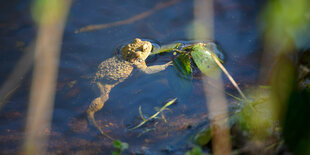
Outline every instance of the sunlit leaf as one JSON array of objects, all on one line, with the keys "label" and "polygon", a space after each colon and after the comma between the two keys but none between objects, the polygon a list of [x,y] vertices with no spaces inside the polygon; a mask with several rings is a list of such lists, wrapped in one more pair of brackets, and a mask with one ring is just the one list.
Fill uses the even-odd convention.
[{"label": "sunlit leaf", "polygon": [[184,54],[180,54],[175,60],[174,58],[174,63],[178,70],[182,72],[184,76],[185,75],[191,75],[192,72],[191,67],[191,62],[189,54],[183,53]]},{"label": "sunlit leaf", "polygon": [[172,43],[174,44],[169,44],[162,47],[151,52],[153,53],[150,54],[157,54],[169,52],[174,51],[181,52],[177,49],[183,44],[181,43]]},{"label": "sunlit leaf", "polygon": [[191,54],[193,59],[195,63],[202,73],[208,76],[209,75],[214,72],[216,72],[220,70],[220,69],[211,56],[211,54],[215,55],[212,51],[208,49],[202,44],[197,44],[192,47],[193,52]]},{"label": "sunlit leaf", "polygon": [[224,55],[223,56],[223,51],[216,43],[212,42],[207,42],[209,43],[205,43],[203,44],[206,49],[207,47],[207,50],[212,52],[217,59],[222,63],[223,63]]}]

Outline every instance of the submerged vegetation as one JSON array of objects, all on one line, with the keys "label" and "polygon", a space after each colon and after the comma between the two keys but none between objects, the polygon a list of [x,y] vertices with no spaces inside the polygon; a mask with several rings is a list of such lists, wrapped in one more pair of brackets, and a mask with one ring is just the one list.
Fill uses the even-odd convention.
[{"label": "submerged vegetation", "polygon": [[[192,76],[192,67],[198,67],[205,76],[209,76],[211,73],[211,78],[214,78],[213,73],[222,70],[231,81],[240,94],[241,98],[234,96],[229,93],[225,93],[233,97],[236,101],[235,102],[234,110],[229,114],[229,125],[232,132],[232,139],[239,141],[238,132],[243,132],[243,137],[242,141],[250,140],[259,141],[264,141],[266,145],[261,147],[265,147],[261,153],[276,153],[275,148],[280,148],[283,144],[279,136],[279,126],[272,115],[271,98],[270,99],[271,91],[269,86],[263,86],[249,90],[246,97],[222,64],[223,60],[218,57],[215,53],[221,53],[213,50],[218,49],[214,43],[198,43],[190,45],[185,45],[181,46],[179,42],[174,45],[170,45],[161,50],[156,51],[156,53],[178,52],[178,54],[174,60],[175,65],[183,76],[190,77]],[[209,125],[194,136],[193,141],[201,147],[209,145],[212,139],[212,127]],[[236,153],[245,153],[253,150],[246,150],[242,144],[233,143],[234,151]],[[203,154],[201,149],[199,147],[195,147],[186,154]],[[224,116],[221,121],[226,121]],[[267,143],[266,144],[267,140],[272,141]]]},{"label": "submerged vegetation", "polygon": [[157,111],[159,112],[157,112],[151,116],[147,118],[146,119],[142,113],[141,106],[139,108],[140,117],[141,117],[143,121],[139,124],[136,126],[132,128],[129,129],[132,130],[136,129],[140,127],[149,121],[157,117],[162,111],[166,110],[168,106],[172,105],[177,99],[174,99],[168,102],[162,107]]},{"label": "submerged vegetation", "polygon": [[114,140],[113,145],[113,146],[116,150],[117,151],[113,151],[112,154],[113,155],[121,155],[125,150],[129,148],[129,147],[128,143],[123,142],[118,140]]},{"label": "submerged vegetation", "polygon": [[152,52],[154,54],[158,54],[170,52],[174,52],[174,55],[177,55],[175,59],[174,58],[174,63],[175,65],[178,69],[184,76],[192,76],[192,67],[198,67],[201,72],[207,76],[214,72],[218,72],[220,68],[218,66],[216,62],[211,56],[215,56],[218,61],[223,62],[223,60],[221,60],[222,56],[223,55],[219,55],[221,56],[221,58],[217,55],[222,53],[222,52],[218,50],[217,45],[212,42],[207,42],[209,43],[197,43],[193,44],[177,43],[165,46],[164,47]]}]

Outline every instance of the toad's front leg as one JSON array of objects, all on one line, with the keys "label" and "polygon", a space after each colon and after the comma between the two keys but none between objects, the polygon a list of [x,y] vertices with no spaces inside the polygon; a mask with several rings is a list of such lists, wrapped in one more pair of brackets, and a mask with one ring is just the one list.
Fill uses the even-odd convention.
[{"label": "toad's front leg", "polygon": [[157,73],[164,70],[169,66],[172,65],[172,61],[169,62],[165,64],[161,65],[146,66],[146,65],[143,67],[138,68],[143,72],[147,74],[152,74]]}]

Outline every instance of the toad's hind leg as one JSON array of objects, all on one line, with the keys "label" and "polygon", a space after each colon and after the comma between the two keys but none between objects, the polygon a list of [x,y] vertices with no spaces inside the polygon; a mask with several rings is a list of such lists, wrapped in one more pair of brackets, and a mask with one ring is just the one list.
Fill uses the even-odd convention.
[{"label": "toad's hind leg", "polygon": [[98,82],[97,85],[101,92],[101,96],[93,100],[89,106],[89,107],[86,112],[87,112],[87,115],[89,123],[99,130],[102,135],[104,135],[110,139],[113,140],[110,136],[103,132],[103,131],[98,125],[96,122],[94,115],[97,111],[101,110],[104,105],[104,104],[109,98],[109,94],[111,90],[115,85],[102,85],[102,84]]}]

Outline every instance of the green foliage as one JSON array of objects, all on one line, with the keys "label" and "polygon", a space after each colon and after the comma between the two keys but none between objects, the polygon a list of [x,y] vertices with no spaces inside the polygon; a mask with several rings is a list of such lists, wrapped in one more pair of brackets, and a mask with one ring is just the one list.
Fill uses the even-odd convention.
[{"label": "green foliage", "polygon": [[156,54],[164,53],[174,51],[181,52],[177,49],[183,44],[179,43],[175,43],[167,45],[166,45],[156,50],[152,51],[151,55]]},{"label": "green foliage", "polygon": [[220,52],[216,44],[212,43],[198,43],[182,47],[182,49],[179,49],[182,44],[180,43],[173,43],[175,44],[170,44],[162,47],[152,52],[152,54],[158,54],[168,52],[176,52],[180,54],[174,59],[174,63],[177,69],[184,75],[191,78],[192,70],[191,60],[193,60],[199,69],[202,73],[208,76],[212,73],[217,72],[220,70],[218,66],[212,57],[213,56],[214,56],[221,62],[223,62],[216,54],[215,52]]},{"label": "green foliage", "polygon": [[265,39],[267,43],[279,49],[283,52],[287,52],[287,46],[291,46],[286,42],[289,40],[293,40],[297,45],[300,44],[299,46],[305,46],[309,47],[308,41],[309,43],[310,38],[307,32],[310,24],[309,20],[310,0],[273,0],[269,1],[264,9],[261,17],[262,21],[262,27],[265,33],[266,38]]},{"label": "green foliage", "polygon": [[268,90],[264,89],[265,93],[267,92],[267,94],[263,95],[263,92],[259,91],[253,92],[248,96],[253,96],[251,101],[245,101],[239,112],[233,116],[233,118],[238,120],[236,122],[240,125],[241,129],[248,132],[252,138],[256,139],[263,140],[272,134],[273,128],[275,126],[274,121],[272,114],[271,103],[269,95],[270,95]]},{"label": "green foliage", "polygon": [[208,49],[202,44],[197,44],[192,47],[193,52],[191,54],[193,59],[195,63],[202,73],[208,76],[209,75],[212,73],[217,72],[220,70],[218,66],[214,60],[211,55],[215,55],[213,52]]},{"label": "green foliage", "polygon": [[200,146],[202,146],[206,145],[211,141],[212,137],[211,127],[208,127],[198,133],[194,138],[195,142]]},{"label": "green foliage", "polygon": [[129,147],[128,143],[120,141],[121,140],[115,140],[113,143],[113,147],[118,151],[113,151],[112,154],[115,155],[121,155],[123,151],[129,148]]},{"label": "green foliage", "polygon": [[174,58],[174,63],[176,67],[177,67],[179,71],[181,71],[183,75],[187,76],[191,75],[192,71],[191,68],[191,64],[190,55],[187,53],[184,53],[180,54],[175,60]]},{"label": "green foliage", "polygon": [[289,98],[287,101],[287,107],[285,116],[282,122],[283,126],[283,136],[285,140],[285,142],[293,153],[296,154],[305,154],[309,155],[310,153],[310,118],[310,89],[306,89],[302,90],[295,90],[291,93]]},{"label": "green foliage", "polygon": [[205,155],[207,154],[203,153],[202,149],[199,147],[196,147],[192,148],[192,150],[186,152],[186,155]]}]

